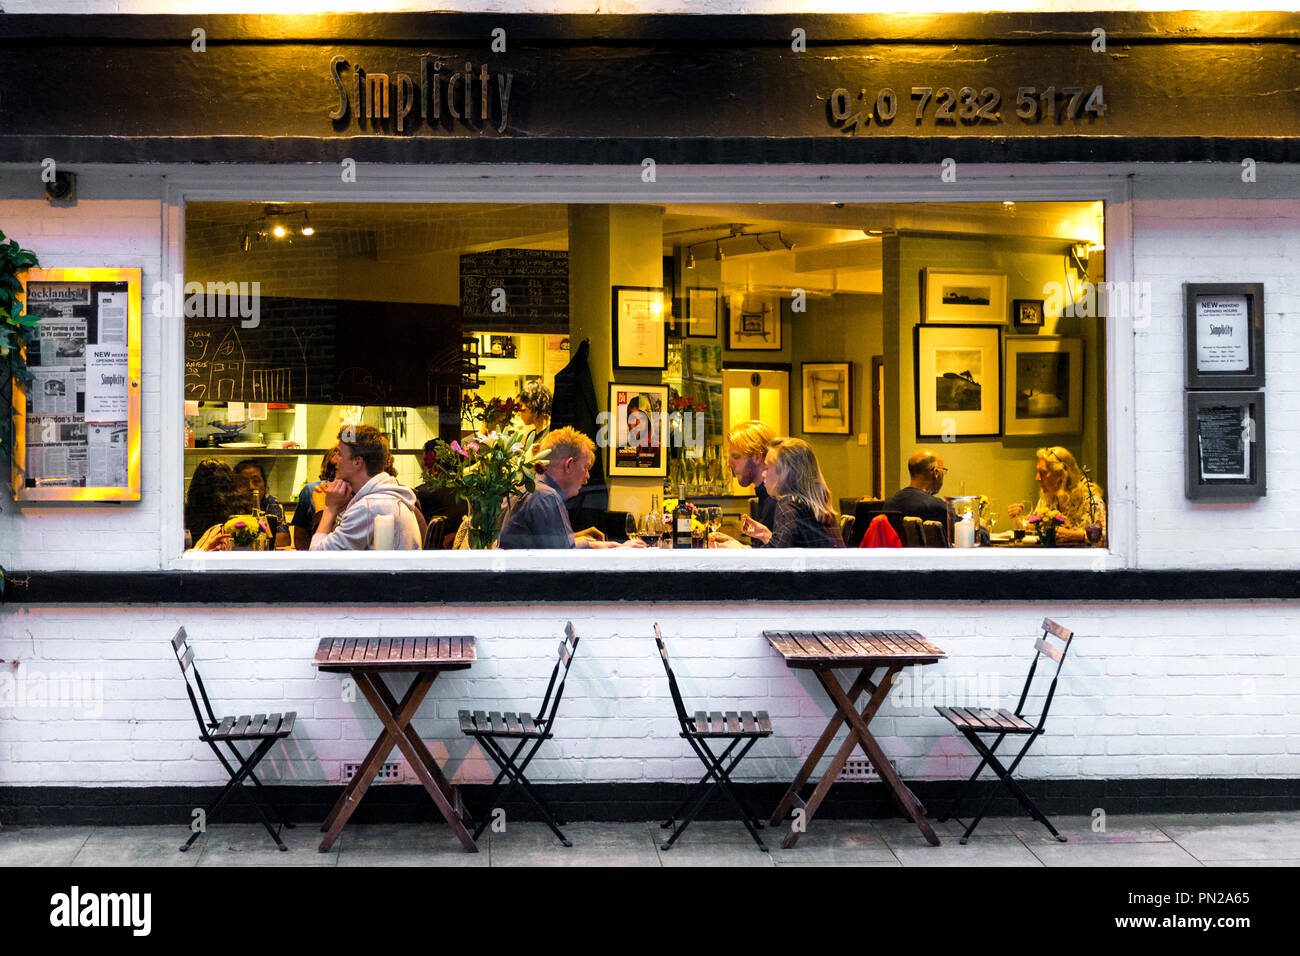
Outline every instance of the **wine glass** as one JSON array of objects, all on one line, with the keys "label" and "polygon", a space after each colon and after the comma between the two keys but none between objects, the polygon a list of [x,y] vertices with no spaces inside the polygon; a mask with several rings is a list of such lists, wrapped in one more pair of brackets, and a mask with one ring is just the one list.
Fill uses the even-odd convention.
[{"label": "wine glass", "polygon": [[648,547],[658,548],[662,531],[662,517],[652,510],[643,516],[641,524],[641,537]]},{"label": "wine glass", "polygon": [[635,514],[628,512],[625,519],[625,526],[626,538],[630,543],[639,540],[639,523]]},{"label": "wine glass", "polygon": [[1015,540],[1019,541],[1023,539],[1027,527],[1026,522],[1030,513],[1029,508],[1029,502],[1025,500],[1021,500],[1014,503],[1020,506],[1020,513],[1016,518],[1012,519],[1014,524],[1013,533]]}]

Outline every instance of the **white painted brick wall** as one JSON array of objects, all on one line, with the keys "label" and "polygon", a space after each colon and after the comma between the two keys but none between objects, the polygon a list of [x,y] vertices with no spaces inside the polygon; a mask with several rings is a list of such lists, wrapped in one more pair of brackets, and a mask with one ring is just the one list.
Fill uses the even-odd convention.
[{"label": "white painted brick wall", "polygon": [[[807,672],[791,672],[760,636],[763,629],[809,626],[809,608],[793,606],[736,608],[725,619],[680,606],[610,608],[451,608],[284,610],[25,608],[0,616],[0,657],[18,678],[63,673],[101,675],[103,698],[71,707],[16,706],[0,677],[0,784],[95,785],[218,784],[223,771],[201,744],[168,641],[177,623],[185,623],[219,713],[248,713],[292,709],[300,714],[295,734],[268,765],[265,777],[300,783],[335,782],[342,762],[361,759],[380,727],[363,699],[345,702],[338,675],[317,674],[309,663],[319,637],[474,633],[480,660],[469,670],[438,679],[415,724],[456,781],[484,782],[493,771],[458,733],[457,710],[533,708],[544,690],[563,620],[572,619],[581,637],[553,741],[532,765],[539,782],[693,780],[700,771],[679,733],[650,627],[659,620],[688,705],[770,711],[777,734],[758,745],[742,774],[748,779],[789,780],[831,713],[825,695]],[[1077,630],[1045,735],[1021,771],[1032,778],[1300,775],[1300,736],[1293,731],[1300,706],[1300,653],[1280,643],[1295,621],[1290,606],[1164,605],[1002,608],[861,605],[816,608],[817,628],[914,627],[934,639],[951,657],[937,665],[904,673],[920,684],[898,685],[872,727],[908,779],[958,778],[975,767],[967,746],[931,708],[935,703],[975,703],[936,697],[944,691],[991,694],[1000,706],[1013,706],[1024,678],[1038,624],[1048,614]]]}]

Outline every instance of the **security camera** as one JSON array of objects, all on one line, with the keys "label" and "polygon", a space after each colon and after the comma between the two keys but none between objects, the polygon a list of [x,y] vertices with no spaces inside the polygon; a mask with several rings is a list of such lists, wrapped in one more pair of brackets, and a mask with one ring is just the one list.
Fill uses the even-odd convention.
[{"label": "security camera", "polygon": [[64,206],[74,206],[76,202],[76,178],[75,173],[67,171],[56,172],[54,181],[45,183],[45,192],[47,200],[53,205]]}]

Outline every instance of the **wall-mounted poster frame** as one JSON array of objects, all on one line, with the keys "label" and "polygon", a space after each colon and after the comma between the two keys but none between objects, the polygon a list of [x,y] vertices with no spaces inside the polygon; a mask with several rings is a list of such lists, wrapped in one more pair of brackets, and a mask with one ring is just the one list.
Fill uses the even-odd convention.
[{"label": "wall-mounted poster frame", "polygon": [[1185,288],[1186,360],[1186,389],[1263,388],[1265,383],[1264,288],[1262,283],[1225,283],[1203,284],[1186,283]]},{"label": "wall-mounted poster frame", "polygon": [[1203,500],[1234,500],[1262,497],[1266,495],[1265,396],[1264,390],[1186,392],[1186,498]]},{"label": "wall-mounted poster frame", "polygon": [[1001,425],[1001,328],[997,326],[922,326],[914,326],[914,369],[917,437],[921,439],[998,437]]},{"label": "wall-mounted poster frame", "polygon": [[667,473],[667,443],[665,431],[667,418],[668,386],[611,383],[609,387],[609,405],[612,429],[609,435],[609,453],[608,474],[612,477],[664,477]]},{"label": "wall-mounted poster frame", "polygon": [[990,270],[962,270],[927,267],[922,271],[922,321],[926,324],[990,324],[1005,325],[1007,321],[1007,273]]},{"label": "wall-mounted poster frame", "polygon": [[802,430],[807,434],[849,434],[852,430],[852,363],[806,363],[801,364],[802,390]]},{"label": "wall-mounted poster frame", "polygon": [[727,349],[738,351],[779,351],[783,350],[782,331],[781,300],[779,296],[746,293],[742,295],[725,297],[727,313]]},{"label": "wall-mounted poster frame", "polygon": [[17,500],[48,501],[140,501],[141,269],[100,268],[31,269],[23,280],[23,297],[28,313],[43,315],[38,327],[39,342],[26,358],[34,380],[29,386],[14,388],[15,436],[11,483]]},{"label": "wall-mounted poster frame", "polygon": [[664,313],[664,292],[662,287],[646,287],[616,286],[612,289],[612,340],[615,368],[663,370],[667,364],[667,320]]},{"label": "wall-mounted poster frame", "polygon": [[1008,336],[1004,339],[1003,396],[1004,419],[1003,434],[1007,436],[1052,435],[1077,435],[1083,432],[1083,385],[1084,339],[1077,337],[1047,336]]}]

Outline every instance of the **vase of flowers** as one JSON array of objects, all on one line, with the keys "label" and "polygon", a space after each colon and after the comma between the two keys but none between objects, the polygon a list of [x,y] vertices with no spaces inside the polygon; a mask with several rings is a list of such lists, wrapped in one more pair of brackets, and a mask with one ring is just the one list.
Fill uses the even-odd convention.
[{"label": "vase of flowers", "polygon": [[267,550],[271,539],[269,528],[264,517],[244,514],[231,516],[224,524],[222,532],[231,536],[231,550],[252,551]]},{"label": "vase of flowers", "polygon": [[494,547],[499,537],[505,508],[509,500],[534,491],[536,475],[534,465],[546,462],[546,457],[529,446],[531,429],[505,428],[473,436],[463,441],[438,441],[434,449],[425,456],[426,473],[422,484],[431,489],[447,488],[469,504],[471,549],[489,549]]},{"label": "vase of flowers", "polygon": [[1047,547],[1055,547],[1057,542],[1056,538],[1057,532],[1066,522],[1065,518],[1058,510],[1050,509],[1046,512],[1032,515],[1027,519],[1029,524],[1033,527],[1038,537],[1040,546]]},{"label": "vase of flowers", "polygon": [[1084,528],[1086,540],[1093,546],[1101,541],[1103,530],[1097,515],[1097,502],[1094,490],[1095,486],[1092,480],[1087,466],[1083,466],[1081,470],[1084,477],[1084,485],[1088,500],[1089,514],[1089,522]]}]

